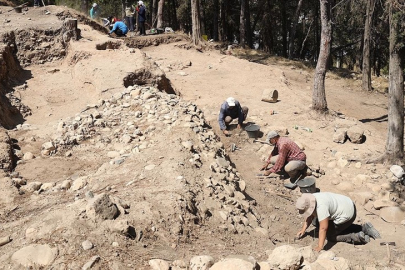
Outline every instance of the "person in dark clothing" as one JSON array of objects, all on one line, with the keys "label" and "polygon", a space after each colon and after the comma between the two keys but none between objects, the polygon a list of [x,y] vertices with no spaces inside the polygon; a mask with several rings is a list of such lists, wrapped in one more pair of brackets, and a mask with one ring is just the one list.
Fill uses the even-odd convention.
[{"label": "person in dark clothing", "polygon": [[138,28],[140,32],[141,37],[142,36],[146,35],[145,27],[146,15],[146,9],[144,5],[143,1],[139,1],[138,4],[137,10],[138,14]]},{"label": "person in dark clothing", "polygon": [[241,107],[240,103],[232,97],[229,97],[221,106],[218,121],[221,129],[225,135],[229,135],[229,132],[227,131],[227,127],[232,121],[234,119],[238,118],[238,128],[242,128],[241,127],[243,123],[246,119],[248,112],[248,108],[244,106],[245,107]]}]

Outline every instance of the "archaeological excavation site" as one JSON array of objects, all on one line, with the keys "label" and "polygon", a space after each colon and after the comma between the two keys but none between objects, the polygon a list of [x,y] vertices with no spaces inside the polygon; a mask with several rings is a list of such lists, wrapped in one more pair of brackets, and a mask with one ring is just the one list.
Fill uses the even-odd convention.
[{"label": "archaeological excavation site", "polygon": [[[178,270],[359,269],[405,269],[405,196],[402,176],[392,169],[394,164],[381,164],[366,162],[384,151],[387,121],[364,121],[388,114],[385,93],[364,93],[359,90],[360,81],[329,73],[326,80],[330,111],[329,115],[319,115],[310,110],[314,69],[274,57],[260,62],[239,57],[240,48],[209,41],[202,47],[194,48],[189,34],[178,32],[120,38],[109,36],[106,26],[82,13],[64,6],[24,7],[20,13],[0,5],[0,269],[138,269]],[[329,192],[342,194],[352,199],[357,209],[355,224],[371,223],[381,236],[362,244],[329,242],[321,252],[313,250],[318,244],[318,228],[312,224],[302,237],[296,237],[304,222],[295,205],[302,193]],[[312,179],[310,186],[284,187],[289,180],[274,174],[267,176],[260,170],[274,148],[265,137],[272,130],[294,141],[306,155],[306,170],[303,179]],[[225,136],[218,123],[221,105],[231,96],[250,109],[241,129],[236,119],[231,123],[229,136]],[[266,89],[279,91],[275,102],[264,102],[262,96]],[[244,129],[251,124],[261,128],[253,133]]]}]

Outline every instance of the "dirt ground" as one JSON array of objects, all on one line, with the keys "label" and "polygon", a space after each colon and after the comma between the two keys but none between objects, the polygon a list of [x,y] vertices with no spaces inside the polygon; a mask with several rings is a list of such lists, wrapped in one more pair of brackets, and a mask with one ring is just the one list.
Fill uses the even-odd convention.
[{"label": "dirt ground", "polygon": [[[274,58],[257,61],[238,58],[239,50],[221,51],[209,46],[203,51],[193,49],[185,35],[132,36],[126,39],[113,39],[93,27],[94,22],[80,21],[81,39],[70,42],[66,48],[50,38],[45,45],[31,34],[61,28],[60,14],[66,15],[66,7],[50,7],[30,8],[18,14],[6,7],[0,7],[1,27],[0,34],[23,31],[30,33],[39,49],[19,46],[20,59],[32,59],[23,66],[22,75],[15,79],[13,91],[32,112],[18,128],[8,130],[9,136],[14,139],[20,156],[30,151],[36,158],[19,161],[12,176],[2,179],[0,221],[0,238],[11,234],[13,241],[1,247],[0,262],[11,269],[18,269],[10,256],[29,243],[46,244],[58,247],[59,252],[52,269],[78,269],[94,255],[100,255],[101,261],[95,266],[99,269],[149,269],[148,260],[157,258],[170,261],[187,260],[196,255],[210,255],[217,259],[236,254],[253,256],[258,261],[267,259],[266,251],[285,244],[300,246],[315,245],[317,240],[309,236],[301,240],[294,240],[302,221],[295,210],[295,201],[300,195],[300,189],[290,190],[283,187],[283,181],[257,178],[263,160],[272,151],[270,146],[254,142],[244,130],[233,129],[231,137],[224,137],[220,132],[217,120],[220,105],[231,95],[250,109],[247,122],[261,125],[259,139],[264,140],[267,132],[273,129],[288,130],[288,135],[305,149],[310,167],[322,169],[325,173],[315,180],[319,190],[345,194],[353,198],[363,192],[372,192],[373,198],[368,203],[357,203],[358,223],[371,221],[383,237],[361,246],[339,243],[330,248],[340,257],[347,258],[356,269],[403,269],[405,264],[404,240],[405,226],[399,222],[387,223],[371,205],[383,193],[377,188],[391,182],[390,164],[366,164],[366,160],[383,154],[387,131],[387,97],[383,89],[387,85],[374,79],[374,87],[382,90],[369,93],[361,92],[361,82],[354,73],[350,78],[329,71],[326,80],[326,93],[330,115],[318,115],[311,111],[313,70],[296,63]],[[252,223],[244,228],[229,224],[214,213],[211,218],[197,221],[198,214],[183,213],[189,197],[196,206],[209,205],[216,211],[228,208],[206,194],[205,178],[210,177],[210,151],[199,167],[189,165],[190,154],[180,147],[181,142],[192,141],[197,144],[197,135],[181,124],[170,127],[151,121],[139,122],[138,126],[146,136],[135,145],[126,145],[117,139],[134,120],[133,112],[110,113],[119,118],[117,126],[95,129],[101,139],[91,137],[68,149],[69,155],[61,151],[49,156],[41,154],[41,145],[59,137],[58,128],[61,122],[72,122],[102,100],[108,101],[127,88],[127,79],[136,69],[145,74],[160,69],[181,99],[179,113],[194,104],[201,110],[209,130],[215,133],[239,178],[246,184],[245,196],[249,206],[245,215]],[[129,213],[123,217],[145,236],[134,239],[109,233],[100,223],[93,222],[84,214],[89,190],[96,194],[106,192],[130,204]],[[21,192],[10,184],[12,177],[20,177],[28,182],[55,183],[87,177],[87,187],[73,191]],[[359,126],[367,139],[363,144],[354,144],[348,141],[343,144],[332,142],[336,128]],[[261,102],[262,91],[278,89],[279,97],[276,103]],[[385,246],[380,246],[380,241],[396,241],[396,246],[391,249],[392,259],[390,265],[386,260],[387,254]],[[126,157],[125,162],[112,166],[110,152],[115,151]],[[96,248],[85,252],[79,246],[87,239],[94,243]],[[118,107],[100,105],[98,111],[106,114]],[[137,155],[133,154],[134,147],[140,149],[143,139],[148,142]],[[400,192],[396,202],[403,208],[403,196]],[[54,55],[53,59],[40,57],[40,52]],[[230,151],[231,144],[235,144],[240,150]],[[148,79],[138,79],[146,88]],[[363,175],[366,181],[356,182]],[[81,16],[69,10],[71,16]],[[254,230],[263,227],[265,232]],[[154,107],[157,115],[160,107]],[[349,161],[342,166],[341,160]]]}]

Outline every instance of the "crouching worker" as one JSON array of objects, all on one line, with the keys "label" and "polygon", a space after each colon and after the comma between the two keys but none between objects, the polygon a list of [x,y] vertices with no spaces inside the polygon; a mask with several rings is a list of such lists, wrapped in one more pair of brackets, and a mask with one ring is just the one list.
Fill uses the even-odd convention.
[{"label": "crouching worker", "polygon": [[238,119],[238,123],[237,127],[240,129],[241,128],[244,121],[246,120],[248,112],[248,107],[244,106],[245,107],[241,107],[240,103],[232,97],[229,97],[221,106],[219,115],[218,120],[220,128],[225,135],[230,135],[230,134],[227,129],[232,121],[232,120],[237,118]]},{"label": "crouching worker", "polygon": [[315,217],[319,223],[315,226],[319,227],[319,234],[318,245],[312,249],[318,252],[324,248],[325,241],[326,239],[331,242],[343,242],[355,244],[365,244],[370,242],[370,237],[374,238],[380,238],[378,231],[368,222],[362,225],[363,226],[353,224],[356,218],[356,207],[352,200],[348,197],[343,195],[327,192],[321,192],[317,193],[305,193],[296,201],[296,207],[299,211],[299,213],[304,219],[304,223],[302,229],[297,233],[297,237],[300,238],[304,235],[306,230],[311,224]]},{"label": "crouching worker", "polygon": [[[289,176],[292,183],[294,183],[300,176],[304,174],[307,168],[306,163],[306,157],[305,153],[301,150],[297,144],[290,139],[286,137],[282,137],[275,131],[270,131],[267,136],[266,142],[274,146],[274,147],[266,162],[262,167],[261,170],[266,170],[263,176],[267,176],[272,173],[276,173],[281,174],[285,171]],[[267,167],[271,164],[274,165],[267,171]]]},{"label": "crouching worker", "polygon": [[126,36],[126,35],[128,32],[128,28],[125,24],[124,22],[120,21],[115,21],[115,19],[112,19],[113,26],[109,34],[110,36],[113,32],[114,33],[119,37]]}]

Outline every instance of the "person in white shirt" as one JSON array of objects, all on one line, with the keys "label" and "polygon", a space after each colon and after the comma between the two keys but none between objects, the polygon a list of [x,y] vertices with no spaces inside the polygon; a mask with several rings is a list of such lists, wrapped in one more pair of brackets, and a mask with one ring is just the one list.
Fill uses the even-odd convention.
[{"label": "person in white shirt", "polygon": [[362,225],[358,232],[355,232],[352,225],[356,218],[356,207],[352,200],[346,196],[329,192],[321,192],[317,193],[305,193],[296,201],[296,207],[299,211],[300,215],[305,219],[302,229],[297,233],[297,237],[300,238],[304,235],[306,230],[315,218],[317,218],[319,222],[319,233],[318,246],[313,249],[318,252],[323,249],[326,240],[333,242],[344,242],[356,244],[367,244],[370,240],[370,236],[373,238],[380,238],[379,234],[369,222]]}]

